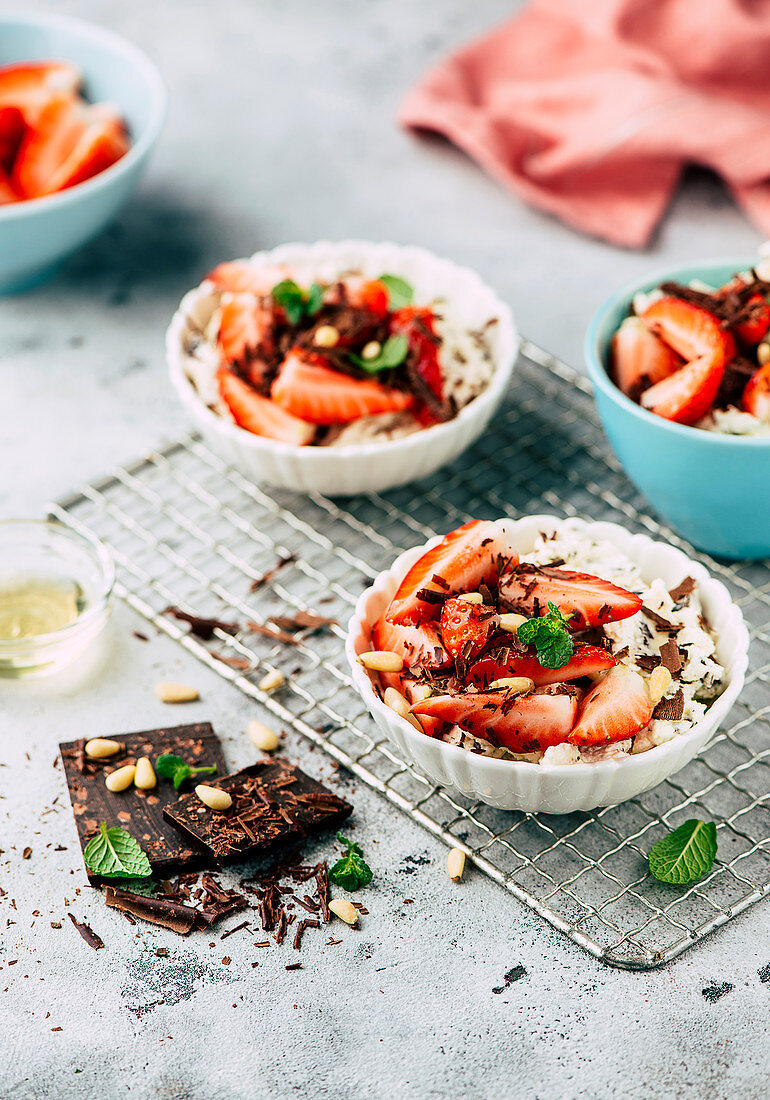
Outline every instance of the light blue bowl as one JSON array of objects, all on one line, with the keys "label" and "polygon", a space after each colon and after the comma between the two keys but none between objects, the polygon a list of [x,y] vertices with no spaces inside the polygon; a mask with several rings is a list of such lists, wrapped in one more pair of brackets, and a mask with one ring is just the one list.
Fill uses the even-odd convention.
[{"label": "light blue bowl", "polygon": [[686,283],[695,277],[711,285],[722,285],[734,272],[749,269],[754,261],[744,259],[706,261],[662,270],[618,291],[596,312],[585,339],[585,354],[599,416],[614,451],[632,481],[664,519],[695,546],[714,555],[735,559],[760,559],[770,556],[770,438],[737,437],[709,432],[667,421],[645,410],[626,397],[609,378],[607,372],[612,336],[628,312],[635,292],[651,290],[667,279]]},{"label": "light blue bowl", "polygon": [[58,194],[0,207],[0,293],[22,290],[54,274],[64,259],[103,229],[124,204],[135,187],[164,121],[166,99],[164,87],[157,69],[136,47],[113,33],[86,22],[52,15],[0,15],[0,66],[24,60],[60,59],[75,62],[84,74],[84,94],[89,101],[109,101],[116,104],[127,124],[133,147],[118,163],[94,178]]}]

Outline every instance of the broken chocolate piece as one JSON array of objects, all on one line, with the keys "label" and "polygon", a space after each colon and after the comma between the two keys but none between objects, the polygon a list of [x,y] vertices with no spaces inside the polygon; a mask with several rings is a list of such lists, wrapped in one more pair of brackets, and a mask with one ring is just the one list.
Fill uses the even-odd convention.
[{"label": "broken chocolate piece", "polygon": [[106,886],[105,902],[108,907],[117,909],[151,923],[159,925],[185,936],[198,924],[198,911],[194,908],[167,896],[150,897],[133,893],[113,886]]},{"label": "broken chocolate piece", "polygon": [[311,633],[323,628],[338,625],[335,619],[300,610],[291,615],[270,615],[270,621],[280,628],[289,631],[307,630]]},{"label": "broken chocolate piece", "polygon": [[78,921],[72,913],[67,913],[68,917],[86,943],[94,949],[99,950],[105,946],[103,941],[90,927],[87,923]]},{"label": "broken chocolate piece", "polygon": [[275,577],[281,569],[297,560],[297,556],[294,552],[278,559],[277,564],[253,580],[249,590],[252,592],[256,591]]},{"label": "broken chocolate piece", "polygon": [[636,659],[636,665],[645,671],[650,672],[661,665],[662,661],[660,656],[652,654],[641,654]]},{"label": "broken chocolate piece", "polygon": [[663,632],[676,633],[683,628],[682,624],[675,624],[658,613],[643,605],[640,612],[653,622],[657,629]]},{"label": "broken chocolate piece", "polygon": [[162,613],[170,615],[179,620],[187,623],[190,627],[190,633],[205,641],[209,641],[214,636],[214,632],[218,629],[226,634],[235,635],[239,633],[241,629],[237,623],[223,621],[213,618],[207,618],[185,612],[178,607],[167,606]]},{"label": "broken chocolate piece", "polygon": [[683,717],[684,707],[684,695],[681,687],[673,696],[662,699],[654,709],[653,714],[653,719],[672,721],[679,721]]},{"label": "broken chocolate piece", "polygon": [[660,646],[660,655],[662,665],[670,672],[672,676],[675,676],[681,671],[682,663],[679,649],[675,640],[671,638]]},{"label": "broken chocolate piece", "polygon": [[696,582],[694,578],[688,576],[681,581],[677,586],[669,591],[669,595],[672,601],[676,604],[690,596],[696,587]]},{"label": "broken chocolate piece", "polygon": [[[220,775],[227,770],[220,743],[208,722],[120,735],[110,735],[111,739],[123,743],[124,749],[115,756],[102,760],[85,758],[81,767],[82,741],[61,744],[60,749],[77,829],[82,849],[98,831],[100,822],[125,828],[143,848],[155,873],[162,876],[204,865],[208,858],[206,851],[196,844],[185,841],[163,818],[163,806],[178,801],[179,793],[170,782],[161,779],[153,790],[144,791],[134,788],[118,793],[109,792],[105,785],[105,776],[114,768],[146,755],[154,762],[159,754],[172,753],[197,766],[216,766]],[[102,882],[101,877],[87,872],[92,885]]]},{"label": "broken chocolate piece", "polygon": [[240,860],[265,852],[278,844],[286,845],[304,836],[337,827],[352,811],[352,806],[311,778],[294,765],[283,759],[272,759],[257,763],[235,774],[212,780],[209,785],[225,790],[230,794],[234,804],[226,811],[211,811],[193,792],[164,807],[164,818],[197,844],[204,846],[218,863]]}]

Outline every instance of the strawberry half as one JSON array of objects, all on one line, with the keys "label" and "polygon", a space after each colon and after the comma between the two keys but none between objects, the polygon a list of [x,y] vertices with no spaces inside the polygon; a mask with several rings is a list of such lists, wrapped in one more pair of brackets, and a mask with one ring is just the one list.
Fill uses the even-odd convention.
[{"label": "strawberry half", "polygon": [[0,68],[0,108],[11,106],[19,110],[28,124],[35,123],[40,112],[54,95],[61,94],[73,97],[81,83],[81,75],[77,67],[69,62],[55,61],[40,62],[25,62]]},{"label": "strawberry half", "polygon": [[422,555],[409,570],[401,582],[386,613],[389,621],[402,624],[410,624],[439,618],[443,603],[449,596],[476,590],[481,583],[494,583],[498,578],[498,559],[503,559],[507,567],[519,561],[503,530],[494,522],[474,520],[451,532],[435,546]]},{"label": "strawberry half", "polygon": [[452,597],[445,602],[441,611],[440,622],[441,635],[444,645],[453,658],[461,657],[467,661],[471,661],[479,654],[495,631],[497,619],[494,610],[481,604],[471,603],[459,597]]},{"label": "strawberry half", "polygon": [[499,691],[433,696],[411,707],[412,712],[419,717],[427,715],[454,724],[476,736],[517,753],[540,751],[566,741],[573,727],[578,707],[579,692],[574,688],[554,693],[547,690],[527,695],[515,696]]},{"label": "strawberry half", "polygon": [[509,651],[509,657],[504,661],[494,655],[481,658],[469,669],[468,682],[484,690],[496,679],[513,676],[529,677],[538,686],[553,684],[572,680],[585,676],[592,676],[609,669],[617,663],[614,657],[605,650],[595,646],[584,644],[576,646],[573,655],[567,664],[557,669],[549,669],[542,666],[537,657]]},{"label": "strawberry half", "polygon": [[699,306],[675,297],[664,297],[651,304],[641,316],[643,323],[672,349],[688,362],[697,358],[707,356],[722,367],[735,355],[735,343],[730,333],[722,330],[719,319],[713,314]]},{"label": "strawberry half", "polygon": [[346,423],[368,415],[405,410],[411,406],[414,400],[411,394],[384,386],[372,380],[360,380],[350,377],[323,365],[319,357],[309,358],[295,348],[287,356],[271,389],[271,397],[289,413],[314,424],[329,425]]},{"label": "strawberry half", "polygon": [[674,351],[653,333],[639,317],[631,316],[624,320],[612,339],[612,371],[615,382],[626,395],[636,400],[645,389],[670,375],[681,366],[681,361]]},{"label": "strawberry half", "polygon": [[[221,304],[219,329],[217,341],[222,364],[240,363],[247,357],[247,353],[260,351],[267,359],[273,354],[274,346],[273,312],[250,293],[238,293],[224,296]],[[265,365],[260,361],[249,364],[249,377],[254,385],[259,385]]]},{"label": "strawberry half", "polygon": [[765,422],[770,422],[770,362],[755,372],[749,379],[744,389],[742,401],[745,411]]},{"label": "strawberry half", "polygon": [[584,573],[522,563],[500,579],[500,596],[517,611],[535,616],[547,613],[549,600],[555,604],[567,620],[571,630],[576,631],[628,618],[640,610],[642,601],[640,597],[599,577]]},{"label": "strawberry half", "polygon": [[269,399],[261,396],[247,383],[228,370],[220,367],[217,377],[220,394],[230,410],[236,423],[253,434],[299,446],[309,444],[315,436],[314,426],[290,415]]},{"label": "strawberry half", "polygon": [[653,386],[642,394],[640,402],[643,408],[665,419],[682,424],[692,425],[708,413],[714,402],[724,375],[724,364],[708,354],[693,360],[674,374]]},{"label": "strawberry half", "polygon": [[646,684],[642,677],[626,665],[618,664],[606,674],[585,697],[581,705],[577,722],[567,739],[575,745],[586,746],[604,745],[624,740],[633,736],[651,721],[653,707]]},{"label": "strawberry half", "polygon": [[22,112],[16,106],[0,106],[0,170],[7,173],[11,171],[26,130],[26,126]]}]

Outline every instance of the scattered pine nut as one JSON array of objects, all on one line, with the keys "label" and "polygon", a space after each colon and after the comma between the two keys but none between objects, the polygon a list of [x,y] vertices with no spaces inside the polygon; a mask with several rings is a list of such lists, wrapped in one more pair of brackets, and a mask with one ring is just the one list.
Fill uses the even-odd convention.
[{"label": "scattered pine nut", "polygon": [[484,598],[480,592],[470,592],[459,594],[456,598],[464,602],[472,604],[481,604],[484,602]]},{"label": "scattered pine nut", "polygon": [[665,695],[672,683],[673,678],[671,672],[661,664],[653,670],[648,682],[648,689],[653,706],[657,705]]},{"label": "scattered pine nut", "polygon": [[161,702],[172,704],[177,703],[191,702],[199,699],[199,692],[194,688],[184,684],[176,682],[161,682],[156,687],[156,693]]},{"label": "scattered pine nut", "polygon": [[121,743],[116,741],[102,738],[94,738],[85,743],[85,752],[88,757],[95,759],[101,759],[108,758],[118,753],[124,747]]},{"label": "scattered pine nut", "polygon": [[147,790],[153,789],[157,783],[156,776],[151,761],[146,755],[138,759],[136,764],[134,780],[134,784],[138,789]]},{"label": "scattered pine nut", "polygon": [[134,764],[129,764],[117,769],[106,777],[105,784],[108,790],[114,793],[118,793],[127,789],[134,781],[136,769]]},{"label": "scattered pine nut", "polygon": [[489,684],[489,690],[505,690],[523,694],[533,691],[535,686],[534,681],[528,677],[506,677],[495,680]]},{"label": "scattered pine nut", "polygon": [[195,788],[195,793],[204,804],[211,809],[221,811],[229,809],[232,805],[232,799],[229,793],[222,789],[203,784],[198,784]]},{"label": "scattered pine nut", "polygon": [[269,752],[273,751],[278,748],[280,742],[280,738],[273,730],[256,720],[250,720],[247,726],[247,731],[248,735],[256,747],[262,751]]},{"label": "scattered pine nut", "polygon": [[514,633],[527,621],[526,617],[518,613],[510,612],[499,615],[497,627],[506,632]]},{"label": "scattered pine nut", "polygon": [[389,651],[378,651],[376,650],[363,653],[359,655],[358,660],[360,664],[369,669],[375,671],[396,673],[402,671],[403,667],[403,660],[400,655]]},{"label": "scattered pine nut", "polygon": [[757,345],[757,359],[760,366],[763,366],[770,362],[770,343],[763,341]]},{"label": "scattered pine nut", "polygon": [[464,851],[458,848],[454,848],[450,850],[447,859],[447,869],[450,879],[455,882],[459,882],[463,875],[466,857]]},{"label": "scattered pine nut", "polygon": [[363,348],[361,356],[364,360],[373,360],[379,355],[382,349],[380,342],[376,340],[371,340]]},{"label": "scattered pine nut", "polygon": [[321,347],[335,347],[339,341],[340,335],[336,327],[332,325],[320,325],[314,335],[314,345]]},{"label": "scattered pine nut", "polygon": [[358,920],[358,912],[351,902],[343,898],[335,899],[329,902],[329,910],[346,923],[351,926],[356,924]]},{"label": "scattered pine nut", "polygon": [[285,676],[281,671],[277,669],[267,673],[259,682],[258,685],[259,690],[266,692],[272,692],[282,687],[285,682]]},{"label": "scattered pine nut", "polygon": [[384,703],[392,709],[401,717],[407,721],[422,734],[424,731],[415,715],[411,713],[409,704],[405,697],[396,689],[392,687],[388,687],[385,691],[383,698]]}]

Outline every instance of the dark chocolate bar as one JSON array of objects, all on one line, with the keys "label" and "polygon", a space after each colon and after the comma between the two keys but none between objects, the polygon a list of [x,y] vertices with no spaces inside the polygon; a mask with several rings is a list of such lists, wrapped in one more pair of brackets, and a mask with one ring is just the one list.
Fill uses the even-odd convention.
[{"label": "dark chocolate bar", "polygon": [[193,791],[163,810],[164,816],[194,843],[204,846],[218,864],[242,860],[262,854],[278,844],[287,845],[305,836],[338,826],[352,811],[352,806],[286,760],[274,759],[260,762],[231,775],[204,783],[226,790],[234,801],[228,811],[214,811],[207,807]]},{"label": "dark chocolate bar", "polygon": [[[159,777],[155,788],[148,791],[139,790],[132,786],[120,793],[112,793],[105,786],[105,776],[118,767],[134,762],[141,756],[149,756],[154,767],[158,755],[172,752],[194,766],[216,766],[220,775],[227,771],[220,743],[209,722],[119,735],[107,735],[112,740],[122,742],[125,748],[118,754],[103,760],[94,760],[84,754],[85,739],[61,744],[60,749],[79,838],[82,850],[98,831],[100,822],[125,828],[143,848],[154,872],[162,877],[204,866],[211,860],[207,850],[181,836],[163,817],[164,806],[178,802],[180,794],[169,780]],[[89,879],[94,885],[104,880],[88,872]]]}]

